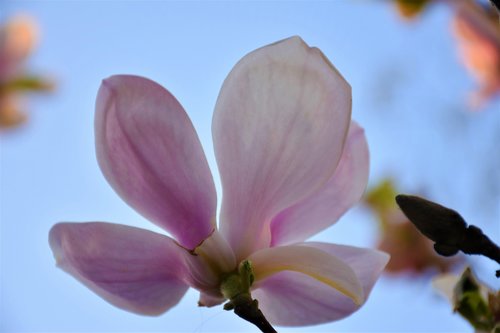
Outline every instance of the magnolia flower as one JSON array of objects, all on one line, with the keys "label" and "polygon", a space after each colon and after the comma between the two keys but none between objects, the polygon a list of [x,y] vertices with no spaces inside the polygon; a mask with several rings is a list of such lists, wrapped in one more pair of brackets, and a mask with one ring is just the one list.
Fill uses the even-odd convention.
[{"label": "magnolia flower", "polygon": [[251,294],[271,323],[291,326],[323,323],[348,316],[364,303],[389,257],[382,252],[343,245],[303,241],[332,224],[361,197],[366,185],[368,173],[368,148],[362,128],[350,120],[352,89],[319,49],[308,47],[298,36],[252,51],[239,61],[225,80],[216,104],[212,127],[215,151],[222,182],[223,195],[218,227],[216,223],[216,193],[213,180],[198,137],[182,106],[168,91],[156,83],[142,77],[119,75],[104,80],[97,96],[95,126],[97,158],[102,171],[113,188],[127,203],[148,219],[169,232],[172,237],[123,225],[99,222],[56,224],[50,232],[50,243],[58,265],[109,302],[123,309],[144,315],[158,315],[176,305],[190,286],[200,292],[199,306],[214,306],[228,300],[227,310],[236,305],[238,296]]}]

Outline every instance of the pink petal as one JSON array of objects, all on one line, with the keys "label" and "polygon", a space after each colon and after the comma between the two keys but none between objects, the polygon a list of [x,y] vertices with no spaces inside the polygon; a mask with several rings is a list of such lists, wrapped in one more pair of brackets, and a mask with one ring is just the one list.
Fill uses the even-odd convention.
[{"label": "pink petal", "polygon": [[293,37],[262,48],[245,56],[233,69],[225,80],[216,105],[213,122],[214,145],[224,192],[220,219],[221,230],[235,251],[238,259],[242,259],[257,249],[269,246],[271,239],[269,224],[273,216],[314,192],[331,177],[340,158],[349,123],[351,107],[351,91],[349,85],[318,49],[309,47],[298,37]]},{"label": "pink petal", "polygon": [[362,303],[364,299],[363,290],[361,285],[355,273],[351,267],[343,261],[335,256],[324,251],[310,246],[296,245],[290,245],[264,249],[258,251],[252,254],[248,259],[251,263],[257,287],[261,280],[265,280],[282,271],[290,271],[302,273],[302,275],[311,277],[316,281],[329,287],[337,290],[341,293],[352,299],[351,303]]},{"label": "pink petal", "polygon": [[337,169],[328,182],[317,192],[302,201],[283,211],[274,218],[271,224],[272,246],[288,244],[302,241],[335,223],[350,207],[359,201],[365,190],[368,179],[369,169],[369,156],[368,147],[363,129],[354,122],[351,122],[345,146]]},{"label": "pink petal", "polygon": [[59,223],[51,229],[49,239],[58,266],[73,276],[110,303],[120,308],[136,313],[148,315],[159,315],[177,304],[188,289],[186,281],[188,274],[184,259],[185,250],[168,237],[145,230],[116,224],[92,222],[90,223]]},{"label": "pink petal", "polygon": [[[335,289],[306,275],[294,272],[284,271],[270,277],[259,283],[251,294],[259,301],[259,307],[271,323],[283,326],[299,326],[319,324],[341,319],[351,314],[359,308],[352,300]],[[389,259],[387,254],[377,251],[347,246],[322,243],[303,243],[302,246],[311,246],[324,251],[341,259],[353,269],[363,288],[365,299],[368,297],[375,282]]]},{"label": "pink petal", "polygon": [[216,297],[212,295],[202,292],[200,292],[200,295],[198,303],[199,306],[209,307],[213,307],[214,306],[219,305],[225,301],[225,297]]},{"label": "pink petal", "polygon": [[214,229],[216,205],[216,194],[212,177],[200,143],[191,122],[180,104],[167,90],[154,82],[144,78],[124,75],[109,78],[103,81],[97,97],[95,125],[97,158],[103,173],[108,181],[118,194],[130,205],[147,218],[171,233],[183,246],[192,249],[207,237]]}]

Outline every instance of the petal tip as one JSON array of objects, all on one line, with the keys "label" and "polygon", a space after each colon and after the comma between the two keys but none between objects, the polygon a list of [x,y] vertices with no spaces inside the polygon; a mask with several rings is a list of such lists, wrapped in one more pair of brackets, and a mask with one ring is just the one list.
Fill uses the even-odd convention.
[{"label": "petal tip", "polygon": [[365,134],[365,130],[360,124],[353,120],[352,119],[351,124],[349,129],[353,135],[358,135]]},{"label": "petal tip", "polygon": [[138,76],[119,74],[117,75],[112,75],[106,78],[101,81],[101,85],[99,89],[99,94],[100,96],[102,91],[109,99],[109,95],[113,94],[120,89],[120,86],[125,86],[130,85],[129,80],[143,80],[144,78]]},{"label": "petal tip", "polygon": [[384,262],[384,268],[386,264],[387,264],[391,257],[390,254],[386,253],[387,252],[377,251],[380,256],[382,262]]},{"label": "petal tip", "polygon": [[268,45],[269,46],[281,44],[284,44],[309,48],[308,44],[298,35],[294,35],[278,41],[277,41]]},{"label": "petal tip", "polygon": [[49,245],[53,253],[53,256],[56,262],[56,266],[59,267],[63,259],[62,251],[61,250],[62,236],[62,232],[61,228],[63,227],[65,223],[61,222],[56,224],[50,229],[49,234]]},{"label": "petal tip", "polygon": [[322,59],[325,64],[326,64],[328,68],[330,68],[337,77],[338,80],[339,78],[339,83],[340,83],[345,87],[343,87],[349,95],[350,97],[350,102],[352,106],[352,88],[350,84],[349,83],[340,72],[333,64],[330,60],[319,48],[315,47],[309,47],[309,52],[314,55]]},{"label": "petal tip", "polygon": [[124,74],[115,74],[103,79],[101,82],[100,90],[104,89],[105,90],[114,91],[118,89],[122,85],[126,85],[124,86],[130,85],[130,81],[138,81],[140,82],[145,81],[149,81],[154,82],[150,80],[140,76]]},{"label": "petal tip", "polygon": [[49,232],[49,245],[52,247],[60,244],[60,230],[62,223],[58,223],[53,226],[52,227]]},{"label": "petal tip", "polygon": [[375,256],[374,260],[380,264],[376,267],[379,267],[379,269],[375,272],[378,276],[383,272],[391,257],[391,255],[385,252],[377,250],[373,250],[373,252],[375,255]]},{"label": "petal tip", "polygon": [[121,80],[126,79],[130,75],[116,74],[103,79],[102,79],[101,83],[101,87],[104,87],[109,89],[113,89],[113,87],[117,85]]},{"label": "petal tip", "polygon": [[112,76],[102,80],[101,83],[100,89],[112,89],[112,85],[113,77],[115,76]]},{"label": "petal tip", "polygon": [[[105,112],[109,107],[109,102],[113,94],[114,96],[115,85],[113,82],[115,77],[108,77],[110,78],[103,79],[100,86],[98,90],[95,107],[97,113],[101,112]],[[97,123],[97,117],[96,119],[96,125]]]}]

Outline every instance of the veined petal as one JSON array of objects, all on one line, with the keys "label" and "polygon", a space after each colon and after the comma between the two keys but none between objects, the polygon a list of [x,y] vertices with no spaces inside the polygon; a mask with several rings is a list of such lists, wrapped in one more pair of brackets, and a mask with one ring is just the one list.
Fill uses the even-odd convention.
[{"label": "veined petal", "polygon": [[97,97],[95,125],[97,158],[102,171],[109,183],[123,199],[140,213],[172,234],[183,247],[192,249],[204,240],[215,228],[216,196],[214,183],[202,148],[191,122],[180,104],[167,90],[154,82],[140,77],[120,75],[111,77],[103,81]]},{"label": "veined petal", "polygon": [[315,193],[291,207],[287,208],[276,216],[271,223],[272,246],[288,244],[302,241],[335,223],[346,211],[360,199],[366,188],[369,171],[369,153],[364,131],[358,124],[352,121],[340,161],[334,174],[324,186]]},{"label": "veined petal", "polygon": [[[351,299],[333,288],[307,275],[289,271],[283,271],[259,282],[252,294],[259,302],[259,306],[269,321],[274,324],[284,326],[301,326],[318,324],[341,319],[348,316],[358,309],[359,305],[354,304]],[[362,286],[365,299],[369,296],[374,284],[388,261],[388,255],[378,251],[347,246],[322,243],[304,243],[301,245],[314,247],[335,256],[343,261],[351,267],[355,273]]]},{"label": "veined petal", "polygon": [[253,272],[255,276],[256,288],[260,285],[259,281],[263,281],[282,271],[291,271],[301,273],[312,278],[320,283],[337,290],[341,293],[352,299],[352,303],[361,304],[364,300],[364,294],[361,284],[352,268],[346,263],[337,257],[322,250],[310,246],[296,245],[291,245],[262,249],[252,254],[248,259],[251,263]]},{"label": "veined petal", "polygon": [[177,304],[188,289],[189,272],[184,261],[186,251],[168,237],[145,230],[121,225],[108,223],[91,222],[89,223],[59,223],[50,230],[49,241],[58,266],[73,276],[110,303],[120,308],[136,313],[148,315],[159,315]]},{"label": "veined petal", "polygon": [[333,174],[340,158],[350,119],[351,105],[351,87],[317,48],[310,48],[297,36],[283,41],[267,46],[250,53],[238,62],[225,80],[216,104],[213,122],[214,145],[224,193],[220,220],[221,230],[235,251],[238,259],[243,259],[257,249],[269,246],[271,239],[269,224],[272,218],[279,212],[311,194],[323,185]]}]

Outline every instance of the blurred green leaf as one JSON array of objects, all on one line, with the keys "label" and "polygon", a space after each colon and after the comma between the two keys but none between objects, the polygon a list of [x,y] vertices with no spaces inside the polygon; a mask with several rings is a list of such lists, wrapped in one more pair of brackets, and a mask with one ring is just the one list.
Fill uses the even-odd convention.
[{"label": "blurred green leaf", "polygon": [[427,5],[430,1],[431,0],[395,0],[399,13],[404,17],[410,19],[414,18],[423,12],[423,11]]},{"label": "blurred green leaf", "polygon": [[54,89],[54,83],[46,79],[34,76],[22,76],[14,79],[5,83],[0,86],[0,91],[7,92],[13,92],[36,91],[50,91]]}]

